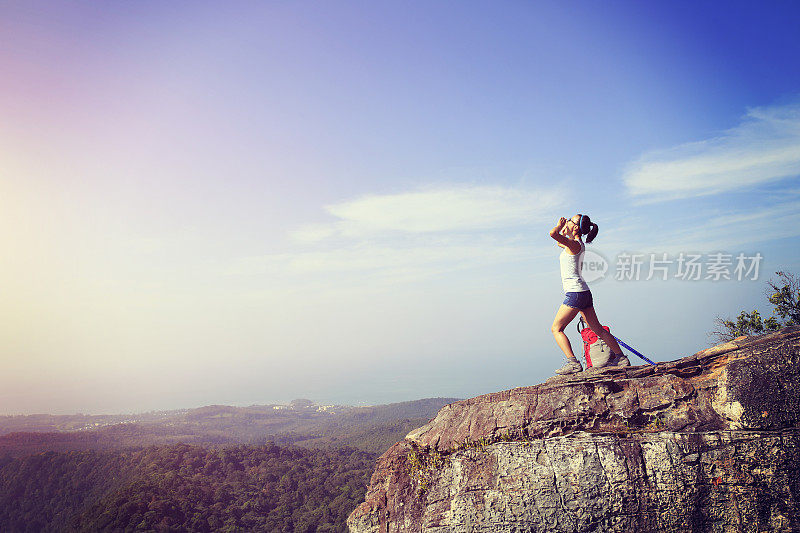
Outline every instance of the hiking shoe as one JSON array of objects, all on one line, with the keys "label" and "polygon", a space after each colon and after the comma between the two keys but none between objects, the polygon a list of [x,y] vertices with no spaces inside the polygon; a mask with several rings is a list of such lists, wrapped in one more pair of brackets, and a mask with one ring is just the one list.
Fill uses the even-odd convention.
[{"label": "hiking shoe", "polygon": [[582,371],[583,367],[581,365],[578,361],[568,361],[564,366],[556,370],[555,373],[559,375],[565,375],[577,373]]},{"label": "hiking shoe", "polygon": [[619,354],[613,354],[608,366],[631,366],[628,357],[621,353]]}]

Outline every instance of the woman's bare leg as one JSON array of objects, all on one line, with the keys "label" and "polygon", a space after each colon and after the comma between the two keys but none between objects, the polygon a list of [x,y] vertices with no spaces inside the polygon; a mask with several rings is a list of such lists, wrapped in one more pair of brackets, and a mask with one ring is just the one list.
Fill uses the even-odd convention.
[{"label": "woman's bare leg", "polygon": [[551,331],[557,343],[569,360],[577,360],[573,352],[568,338],[564,332],[564,330],[577,315],[579,310],[562,304],[559,308],[554,319]]},{"label": "woman's bare leg", "polygon": [[589,328],[611,348],[613,354],[622,354],[622,350],[614,337],[607,331],[603,328],[598,319],[595,311],[593,307],[589,307],[580,311]]}]

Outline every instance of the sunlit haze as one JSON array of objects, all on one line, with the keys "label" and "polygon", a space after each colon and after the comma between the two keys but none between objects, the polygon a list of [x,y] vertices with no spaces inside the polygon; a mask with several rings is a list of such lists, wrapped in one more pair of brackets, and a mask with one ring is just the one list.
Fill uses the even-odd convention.
[{"label": "sunlit haze", "polygon": [[[591,283],[597,314],[621,338],[658,362],[683,357],[708,346],[715,318],[754,309],[770,314],[763,291],[777,269],[800,273],[800,9],[797,3],[663,2],[19,2],[0,6],[0,240],[4,251],[0,313],[0,414],[135,412],[216,404],[251,405],[307,398],[323,403],[366,405],[435,397],[466,397],[542,382],[564,361],[549,329],[563,296],[556,247],[548,233],[560,216],[588,213],[601,229],[590,249],[608,261],[607,274]],[[677,275],[679,254],[700,255],[704,270],[698,281]],[[640,279],[624,279],[618,254],[643,254]],[[730,255],[729,279],[715,279],[708,266],[714,254]],[[739,255],[762,258],[756,277],[734,272]],[[667,279],[650,274],[650,253],[668,261]],[[572,324],[567,331],[577,352],[580,340]]]}]

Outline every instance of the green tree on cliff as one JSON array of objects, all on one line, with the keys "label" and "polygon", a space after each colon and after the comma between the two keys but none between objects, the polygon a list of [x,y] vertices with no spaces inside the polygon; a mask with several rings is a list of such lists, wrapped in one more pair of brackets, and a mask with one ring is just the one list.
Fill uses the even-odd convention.
[{"label": "green tree on cliff", "polygon": [[718,317],[714,320],[717,329],[709,334],[719,342],[726,342],[743,335],[752,335],[777,330],[787,326],[800,325],[800,278],[790,273],[778,271],[779,281],[769,280],[766,293],[767,299],[773,307],[772,314],[769,318],[763,319],[758,310],[740,312],[735,321]]}]

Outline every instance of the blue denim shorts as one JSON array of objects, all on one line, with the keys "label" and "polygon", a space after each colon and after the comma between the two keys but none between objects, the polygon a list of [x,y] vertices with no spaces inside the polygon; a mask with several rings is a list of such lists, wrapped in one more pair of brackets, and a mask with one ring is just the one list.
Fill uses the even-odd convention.
[{"label": "blue denim shorts", "polygon": [[581,310],[591,307],[593,307],[593,300],[591,291],[587,290],[588,291],[574,292],[566,292],[566,296],[563,302],[566,306]]}]

